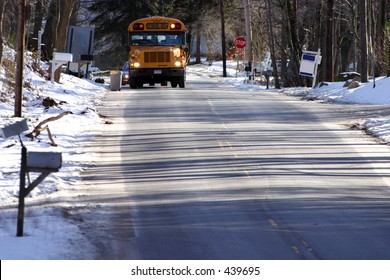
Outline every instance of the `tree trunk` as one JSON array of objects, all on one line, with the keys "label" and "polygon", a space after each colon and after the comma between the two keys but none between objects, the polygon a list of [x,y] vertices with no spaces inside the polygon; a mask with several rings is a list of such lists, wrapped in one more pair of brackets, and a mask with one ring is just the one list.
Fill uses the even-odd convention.
[{"label": "tree trunk", "polygon": [[387,0],[380,0],[378,6],[378,20],[376,28],[375,49],[377,59],[376,62],[376,67],[375,67],[378,73],[378,75],[383,75],[386,71],[385,64],[386,43],[385,45],[386,39],[385,41],[386,35],[386,20]]},{"label": "tree trunk", "polygon": [[57,31],[59,20],[59,10],[56,8],[59,7],[59,0],[51,0],[49,8],[49,13],[48,18],[43,35],[43,43],[45,44],[46,48],[47,57],[44,58],[47,59],[51,59],[53,54],[54,44],[56,40],[57,36]]},{"label": "tree trunk", "polygon": [[59,24],[57,30],[57,39],[54,45],[58,52],[64,52],[66,51],[66,47],[68,31],[70,21],[72,14],[76,1],[77,0],[60,0],[60,17]]},{"label": "tree trunk", "polygon": [[290,62],[288,67],[288,71],[291,77],[290,78],[294,85],[297,86],[302,85],[300,76],[299,75],[299,71],[300,55],[302,51],[300,45],[298,36],[297,23],[297,0],[289,1],[291,0],[286,0],[286,17],[288,21],[289,30],[288,30],[290,41],[291,49],[291,53]]},{"label": "tree trunk", "polygon": [[202,40],[201,31],[201,25],[202,24],[198,23],[196,29],[196,62],[194,63],[199,64],[201,63],[201,38]]},{"label": "tree trunk", "polygon": [[268,7],[268,23],[269,35],[270,47],[272,63],[273,70],[273,74],[275,81],[275,87],[276,89],[280,89],[280,85],[279,81],[277,65],[276,60],[275,48],[274,37],[272,26],[272,22],[271,5],[271,0],[269,0],[267,1]]},{"label": "tree trunk", "polygon": [[0,66],[2,65],[3,47],[4,42],[3,39],[3,27],[4,11],[5,1],[7,0],[0,0]]},{"label": "tree trunk", "polygon": [[[75,6],[76,0],[57,0],[57,2],[60,6],[59,7],[60,16],[59,17],[59,22],[57,30],[57,39],[54,43],[54,49],[59,52],[66,52],[66,46],[67,42],[68,32],[69,25],[73,10]],[[60,67],[56,70],[54,80],[59,83],[62,67]]]},{"label": "tree trunk", "polygon": [[367,42],[367,0],[359,0],[359,14],[360,38],[360,42],[359,49],[360,47],[361,68],[360,70],[361,74],[362,82],[367,82],[368,80],[368,63]]},{"label": "tree trunk", "polygon": [[23,78],[24,58],[25,36],[25,20],[26,4],[25,0],[19,0],[18,5],[18,20],[17,43],[16,63],[15,84],[15,96],[14,117],[22,117],[22,104]]},{"label": "tree trunk", "polygon": [[333,42],[334,34],[334,30],[333,26],[334,22],[334,0],[329,0],[327,3],[327,8],[326,29],[325,48],[324,52],[325,60],[325,80],[328,81],[333,81],[334,74],[333,67],[333,58],[334,40]]},{"label": "tree trunk", "polygon": [[281,80],[283,87],[290,87],[290,82],[288,78],[287,71],[287,62],[288,42],[288,28],[286,16],[286,13],[283,12],[282,18],[281,35],[281,67],[280,72]]},{"label": "tree trunk", "polygon": [[[386,30],[385,34],[388,34],[385,36],[387,39],[388,53],[387,58],[388,56],[388,62],[387,69],[388,67],[387,77],[390,77],[390,30]],[[389,26],[388,28],[390,28]]]},{"label": "tree trunk", "polygon": [[226,43],[225,24],[225,18],[224,13],[225,15],[224,9],[224,5],[223,0],[220,0],[220,8],[221,26],[221,37],[222,51],[223,69],[223,77],[227,77],[226,62]]},{"label": "tree trunk", "polygon": [[247,43],[247,47],[246,47],[248,54],[247,61],[248,59],[248,66],[250,70],[250,72],[253,68],[253,50],[252,48],[253,46],[251,20],[251,9],[249,4],[249,0],[243,0],[244,9],[245,23],[245,31]]},{"label": "tree trunk", "polygon": [[37,38],[38,36],[38,32],[41,30],[42,26],[42,21],[44,14],[44,7],[42,3],[44,1],[37,1],[36,5],[35,6],[34,27],[33,25],[33,38]]}]

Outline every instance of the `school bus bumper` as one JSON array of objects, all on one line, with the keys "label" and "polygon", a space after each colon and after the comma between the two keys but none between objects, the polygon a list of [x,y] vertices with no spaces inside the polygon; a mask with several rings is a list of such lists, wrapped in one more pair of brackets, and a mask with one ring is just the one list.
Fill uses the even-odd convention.
[{"label": "school bus bumper", "polygon": [[160,80],[158,79],[164,78],[170,81],[170,77],[177,77],[184,76],[185,73],[184,68],[157,68],[159,69],[153,68],[154,69],[148,68],[144,68],[136,69],[132,68],[131,70],[130,68],[130,77],[143,78],[150,78],[151,80],[155,79]]}]

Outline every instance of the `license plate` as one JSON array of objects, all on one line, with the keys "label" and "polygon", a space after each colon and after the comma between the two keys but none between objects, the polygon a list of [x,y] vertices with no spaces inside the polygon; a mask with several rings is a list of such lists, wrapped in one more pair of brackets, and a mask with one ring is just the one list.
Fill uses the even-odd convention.
[{"label": "license plate", "polygon": [[156,69],[155,71],[154,69],[154,74],[162,74],[162,70],[158,69]]}]

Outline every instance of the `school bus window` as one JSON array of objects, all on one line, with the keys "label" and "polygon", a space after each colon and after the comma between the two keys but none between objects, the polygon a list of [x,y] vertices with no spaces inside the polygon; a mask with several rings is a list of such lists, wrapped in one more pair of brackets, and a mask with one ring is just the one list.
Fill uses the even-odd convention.
[{"label": "school bus window", "polygon": [[184,32],[174,32],[176,33],[169,32],[163,33],[165,32],[156,32],[152,33],[148,32],[148,33],[144,32],[146,33],[131,33],[130,35],[131,45],[134,46],[166,46],[183,45],[185,44],[184,37]]},{"label": "school bus window", "polygon": [[159,40],[159,45],[173,46],[178,45],[184,45],[184,35],[179,33],[177,34],[168,33],[160,36],[161,40]]},{"label": "school bus window", "polygon": [[134,34],[130,34],[130,41],[132,46],[151,46],[156,45],[156,37],[153,35],[149,33],[136,33]]}]

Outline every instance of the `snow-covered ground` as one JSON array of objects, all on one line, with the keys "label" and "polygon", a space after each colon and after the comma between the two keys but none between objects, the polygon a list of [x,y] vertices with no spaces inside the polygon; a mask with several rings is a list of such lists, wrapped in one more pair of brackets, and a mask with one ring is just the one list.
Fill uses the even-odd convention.
[{"label": "snow-covered ground", "polygon": [[[49,82],[26,67],[24,79],[28,82],[24,88],[23,115],[28,121],[30,131],[41,121],[67,111],[73,112],[58,120],[48,124],[58,146],[53,148],[45,131],[34,142],[22,135],[23,144],[31,151],[53,151],[62,153],[63,163],[59,173],[53,173],[40,184],[27,198],[29,206],[26,210],[25,229],[25,236],[20,238],[16,237],[16,211],[18,198],[20,159],[20,145],[18,136],[0,140],[0,259],[86,259],[93,258],[93,248],[83,234],[79,232],[78,228],[67,220],[64,211],[57,207],[34,208],[34,204],[38,205],[42,201],[55,201],[75,190],[82,170],[95,161],[97,157],[88,150],[88,142],[93,141],[93,136],[100,132],[108,121],[97,114],[96,107],[102,103],[102,99],[108,91],[108,86],[62,74],[61,84]],[[334,103],[390,104],[390,78],[377,78],[375,90],[371,81],[354,89],[343,88],[343,83],[332,83],[316,89],[302,88],[289,88],[278,91],[285,94],[294,95],[308,99]],[[211,66],[207,64],[188,66],[188,78],[216,78],[233,85],[242,90],[255,91],[265,90],[265,86],[244,83],[245,75],[239,72],[236,78],[236,62],[228,62],[228,78],[220,78],[222,70],[222,62],[214,62]],[[390,142],[390,120],[382,118],[361,121],[360,125],[386,142]],[[2,100],[0,104],[0,129],[19,120],[13,117],[13,100]],[[42,104],[42,100],[47,97],[54,99],[58,105],[53,107],[45,108]],[[3,89],[4,73],[1,69],[0,86]]]},{"label": "snow-covered ground", "polygon": [[[99,84],[67,75],[62,75],[60,84],[52,83],[26,67],[24,74],[25,86],[23,90],[23,104],[22,111],[23,117],[27,119],[29,130],[22,134],[22,140],[28,151],[41,152],[57,152],[62,153],[62,167],[59,172],[50,174],[26,199],[28,204],[48,199],[54,200],[75,188],[83,169],[94,162],[96,156],[87,150],[87,144],[106,121],[97,113],[95,109],[100,103],[109,86]],[[80,252],[89,250],[88,243],[78,231],[77,227],[72,225],[63,218],[63,211],[53,208],[31,210],[28,206],[25,211],[26,215],[24,229],[25,237],[16,239],[16,210],[18,202],[20,161],[21,161],[21,145],[17,136],[6,139],[0,138],[0,259],[33,259],[82,258],[85,254],[79,255],[74,250],[74,244],[69,244],[69,240],[79,241]],[[42,121],[66,111],[72,112],[58,120],[47,123],[58,147],[52,146],[46,131],[42,132],[40,136],[33,140],[24,136]],[[14,118],[14,106],[13,99],[4,98],[0,105],[0,129],[22,119]],[[58,105],[51,107],[44,107],[41,102],[48,97],[54,100]],[[4,91],[6,87],[4,69],[1,69],[0,88]],[[30,180],[34,181],[39,173],[30,173]],[[27,56],[27,63],[31,62]]]}]

